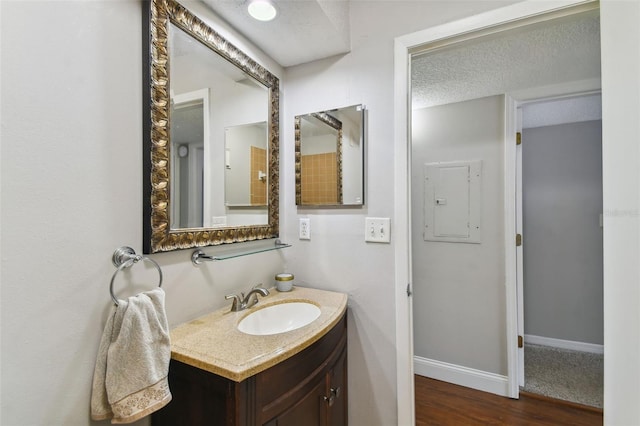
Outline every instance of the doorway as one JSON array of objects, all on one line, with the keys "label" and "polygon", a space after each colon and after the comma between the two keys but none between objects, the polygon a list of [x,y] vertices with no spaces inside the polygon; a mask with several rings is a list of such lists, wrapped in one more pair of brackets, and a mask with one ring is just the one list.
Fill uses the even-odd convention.
[{"label": "doorway", "polygon": [[[412,57],[449,64],[441,67],[432,63],[427,67],[432,78],[433,70],[444,69],[449,71],[445,77],[450,80],[455,73],[473,80],[461,91],[444,85],[435,104],[420,107],[443,109],[453,105],[466,107],[481,100],[490,100],[486,106],[476,105],[468,117],[490,111],[498,112],[501,118],[492,130],[493,136],[478,136],[473,119],[460,120],[457,130],[470,130],[466,147],[452,147],[448,151],[430,152],[425,156],[436,162],[483,159],[484,153],[470,153],[470,147],[487,146],[486,140],[492,143],[490,157],[486,160],[487,172],[498,172],[490,177],[483,168],[483,187],[497,193],[483,193],[482,227],[487,230],[480,245],[494,255],[474,264],[474,256],[467,253],[462,264],[437,262],[447,269],[422,279],[414,274],[426,258],[413,258],[412,263],[414,302],[414,337],[423,331],[419,327],[432,327],[426,335],[436,338],[425,345],[413,343],[418,351],[423,345],[431,352],[425,355],[415,354],[426,360],[432,374],[438,374],[441,379],[511,397],[518,396],[517,323],[515,276],[515,206],[506,206],[515,194],[515,171],[510,171],[515,151],[507,146],[511,141],[508,129],[512,127],[507,93],[544,85],[547,89],[562,84],[557,81],[544,79],[544,70],[530,74],[517,74],[521,69],[536,69],[534,64],[519,65],[512,62],[503,68],[512,70],[518,83],[514,86],[500,86],[508,76],[503,72],[474,73],[465,66],[464,59],[470,57],[479,61],[486,57],[496,64],[497,51],[510,61],[519,55],[508,50],[512,47],[522,52],[519,43],[505,42],[494,28],[480,40],[465,40],[466,53],[457,53],[446,59],[446,51],[456,43],[439,42],[433,54],[426,55],[418,47],[412,50]],[[544,33],[549,25],[560,23],[562,28],[569,26],[593,25],[593,10],[568,13],[552,19],[548,17],[513,30],[517,37],[522,37],[530,30]],[[563,80],[575,85],[588,80],[599,80],[599,49],[588,58],[596,58],[598,62],[567,73],[578,72]],[[472,251],[467,243],[437,242],[431,253],[448,251],[452,259],[464,252]],[[540,40],[562,40],[556,34],[552,37],[536,37],[535,61],[541,62],[544,55]],[[425,324],[415,320],[420,314],[418,307],[432,315],[441,311],[440,319]],[[412,189],[416,177],[422,186],[421,167],[414,161],[412,165]],[[412,247],[425,244],[422,236],[413,232],[408,243]],[[455,278],[453,284],[449,277],[458,275],[464,268],[475,277]],[[421,191],[411,190],[414,210],[423,203],[415,199]],[[500,76],[498,85],[491,86],[484,77]],[[493,47],[477,54],[478,43]],[[575,63],[569,51],[560,59]],[[598,69],[595,75],[579,74],[588,69]],[[573,19],[582,13],[590,24]],[[429,296],[427,301],[417,299],[421,291]],[[415,77],[418,64],[414,61],[410,67]],[[413,113],[412,128],[418,126],[417,115]],[[591,40],[599,40],[599,33],[590,32]],[[429,125],[432,129],[441,120],[432,120]],[[409,222],[414,229],[415,212]],[[460,80],[454,81],[454,87],[460,87]],[[449,122],[450,129],[457,125]],[[493,238],[498,235],[498,245]],[[571,42],[574,52],[578,51]],[[419,215],[425,214],[424,207]]]},{"label": "doorway", "polygon": [[[625,2],[602,3],[603,107],[603,185],[605,214],[604,225],[606,243],[604,248],[605,338],[607,348],[605,386],[605,422],[610,423],[638,423],[637,390],[638,364],[629,361],[638,356],[637,333],[638,323],[628,319],[637,317],[638,247],[634,232],[637,228],[638,193],[637,166],[637,124],[634,120],[638,111],[637,97],[628,90],[637,88],[637,71],[640,64],[638,55],[628,53],[638,51],[638,29],[636,23],[639,9],[637,4]],[[397,38],[395,42],[394,127],[395,226],[396,242],[394,249],[396,257],[395,285],[396,293],[396,326],[398,409],[400,424],[414,424],[412,345],[411,261],[409,254],[410,243],[408,210],[409,140],[410,109],[407,101],[409,97],[409,58],[413,48],[432,42],[557,10],[559,4],[547,2],[520,2],[497,10]],[[516,354],[510,353],[508,357],[510,384],[517,386]],[[516,317],[515,296],[508,291],[507,317]],[[510,348],[517,341],[517,329],[508,326],[506,339]],[[581,2],[568,2],[565,7],[575,6]],[[621,62],[629,65],[620,69]]]},{"label": "doorway", "polygon": [[603,326],[602,137],[601,96],[598,92],[572,95],[525,102],[518,107],[522,123],[520,143],[517,147],[517,211],[518,233],[523,235],[518,251],[518,285],[520,318],[519,333],[524,339],[523,357],[520,361],[520,385],[522,390],[602,409],[603,389]]},{"label": "doorway", "polygon": [[205,175],[208,171],[206,167],[205,155],[209,124],[209,94],[207,88],[172,96],[171,112],[174,123],[171,127],[171,194],[172,200],[171,207],[171,229],[177,229],[201,227],[207,224],[205,210],[204,195],[207,191]]}]

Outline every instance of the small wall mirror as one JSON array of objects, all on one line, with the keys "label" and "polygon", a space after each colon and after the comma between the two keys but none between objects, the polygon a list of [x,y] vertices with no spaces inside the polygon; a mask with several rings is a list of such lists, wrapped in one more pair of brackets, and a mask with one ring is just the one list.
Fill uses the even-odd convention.
[{"label": "small wall mirror", "polygon": [[364,167],[365,109],[361,104],[347,107],[295,116],[296,204],[300,206],[358,206],[364,204]]},{"label": "small wall mirror", "polygon": [[278,237],[279,135],[279,79],[226,40],[175,0],[155,0],[144,3],[149,15],[148,26],[142,30],[149,41],[144,57],[148,61],[145,65],[144,150],[144,252],[149,253]]}]

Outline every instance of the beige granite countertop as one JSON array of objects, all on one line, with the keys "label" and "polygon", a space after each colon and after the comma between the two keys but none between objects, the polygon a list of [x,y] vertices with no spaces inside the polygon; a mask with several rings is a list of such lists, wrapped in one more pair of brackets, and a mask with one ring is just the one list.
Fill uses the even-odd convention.
[{"label": "beige granite countertop", "polygon": [[[275,288],[269,289],[271,294],[263,298],[252,308],[239,312],[230,312],[230,305],[179,326],[171,331],[172,358],[183,363],[208,371],[238,382],[256,374],[300,352],[321,338],[339,321],[347,307],[347,294],[294,286],[291,292],[278,292]],[[317,320],[301,328],[284,333],[262,336],[244,334],[237,329],[237,324],[246,316],[252,312],[272,305],[295,301],[304,301],[312,303],[320,307],[321,313]]]}]

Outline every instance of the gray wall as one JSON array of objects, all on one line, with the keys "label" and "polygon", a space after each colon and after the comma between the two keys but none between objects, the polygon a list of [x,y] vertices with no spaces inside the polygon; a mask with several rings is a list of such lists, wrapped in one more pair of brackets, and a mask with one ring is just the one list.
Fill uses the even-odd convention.
[{"label": "gray wall", "polygon": [[[503,161],[503,127],[504,105],[503,96],[494,96],[469,101],[415,110],[412,119],[412,244],[414,303],[414,352],[416,356],[503,375],[507,373],[505,320],[503,200],[504,194]],[[423,164],[432,162],[482,159],[482,197],[481,216],[482,244],[453,243],[424,241],[422,233],[424,196]]]},{"label": "gray wall", "polygon": [[523,133],[523,243],[524,265],[524,316],[525,334],[596,344],[603,344],[603,246],[602,241],[603,229],[599,224],[599,216],[602,212],[602,126],[600,120],[525,129]]}]

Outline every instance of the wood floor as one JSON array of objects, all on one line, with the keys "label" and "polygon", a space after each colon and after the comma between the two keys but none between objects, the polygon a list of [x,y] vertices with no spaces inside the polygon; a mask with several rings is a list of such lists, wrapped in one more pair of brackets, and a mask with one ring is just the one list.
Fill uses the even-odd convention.
[{"label": "wood floor", "polygon": [[519,401],[512,399],[415,375],[416,410],[416,426],[435,425],[443,426],[502,425],[508,426],[521,425],[573,425],[580,426],[603,425],[602,410],[570,403],[565,403],[532,394],[521,393]]}]

